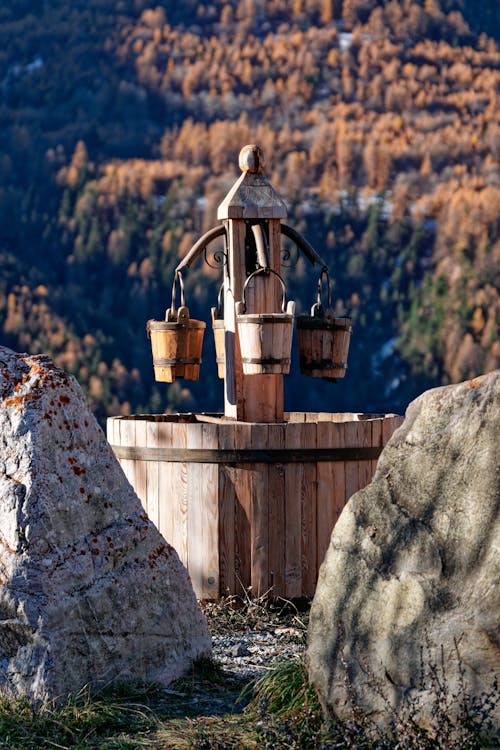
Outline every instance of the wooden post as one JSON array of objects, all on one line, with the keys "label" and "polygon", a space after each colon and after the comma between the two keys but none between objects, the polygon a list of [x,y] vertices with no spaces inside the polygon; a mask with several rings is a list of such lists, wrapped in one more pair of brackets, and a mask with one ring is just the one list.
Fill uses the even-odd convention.
[{"label": "wooden post", "polygon": [[[257,251],[251,252],[252,225],[257,224],[268,249],[267,267],[279,274],[281,258],[281,242],[280,219],[286,217],[286,206],[263,175],[264,159],[260,147],[251,145],[244,147],[240,153],[239,164],[243,173],[219,207],[218,218],[226,222],[228,241],[228,256],[225,268],[224,289],[225,351],[225,416],[242,421],[271,423],[283,421],[284,400],[283,395],[283,374],[244,375],[236,319],[235,304],[242,300],[245,282],[258,265],[262,266],[263,257]],[[281,311],[282,295],[280,282],[273,274],[264,275],[251,279],[246,292],[246,313],[276,313]]]}]

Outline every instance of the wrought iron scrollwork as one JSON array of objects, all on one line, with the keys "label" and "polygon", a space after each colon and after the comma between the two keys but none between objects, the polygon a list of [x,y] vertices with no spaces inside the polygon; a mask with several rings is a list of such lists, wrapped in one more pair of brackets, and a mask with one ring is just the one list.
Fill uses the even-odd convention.
[{"label": "wrought iron scrollwork", "polygon": [[204,249],[204,259],[208,266],[215,269],[222,268],[227,264],[228,257],[226,243],[224,243],[224,249],[218,249],[209,253],[207,245]]}]

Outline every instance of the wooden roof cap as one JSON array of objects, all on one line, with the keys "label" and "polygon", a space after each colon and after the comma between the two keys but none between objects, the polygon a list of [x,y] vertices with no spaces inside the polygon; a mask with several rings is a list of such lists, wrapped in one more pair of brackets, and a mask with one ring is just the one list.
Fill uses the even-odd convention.
[{"label": "wooden roof cap", "polygon": [[263,174],[265,163],[264,153],[258,145],[251,144],[243,147],[239,155],[239,166],[243,173],[231,189],[218,208],[217,219],[247,219],[286,218],[287,214],[286,205]]}]

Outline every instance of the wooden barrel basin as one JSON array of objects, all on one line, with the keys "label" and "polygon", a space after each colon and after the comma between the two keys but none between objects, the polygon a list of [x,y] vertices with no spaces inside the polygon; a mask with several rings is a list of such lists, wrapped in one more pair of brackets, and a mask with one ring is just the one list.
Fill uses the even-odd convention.
[{"label": "wooden barrel basin", "polygon": [[256,596],[295,598],[313,596],[320,566],[328,546],[333,527],[348,498],[371,481],[380,452],[402,420],[401,416],[346,413],[294,413],[285,414],[285,422],[272,424],[235,422],[218,415],[190,414],[166,415],[142,415],[109,418],[107,424],[108,438],[126,475],[138,494],[148,515],[169,543],[173,545],[189,572],[197,596],[201,599],[213,599],[246,591]]}]

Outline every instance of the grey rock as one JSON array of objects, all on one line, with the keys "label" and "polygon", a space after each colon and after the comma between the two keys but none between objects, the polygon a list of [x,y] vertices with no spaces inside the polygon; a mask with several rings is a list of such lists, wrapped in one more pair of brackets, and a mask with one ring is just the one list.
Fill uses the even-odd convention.
[{"label": "grey rock", "polygon": [[242,642],[238,642],[230,648],[230,655],[233,657],[240,657],[249,656],[250,652],[246,644]]},{"label": "grey rock", "polygon": [[[389,723],[392,709],[399,712],[409,696],[418,702],[418,722],[430,728],[436,721],[436,687],[431,668],[447,686],[448,695],[463,695],[461,672],[471,700],[481,700],[482,690],[490,691],[499,666],[500,630],[500,521],[500,370],[471,381],[428,391],[409,406],[403,425],[395,432],[381,456],[372,483],[349,500],[334,529],[328,552],[321,568],[310,617],[307,658],[310,679],[316,687],[326,710],[344,718],[351,716],[351,698],[385,728]],[[498,707],[494,719],[499,723]]]},{"label": "grey rock", "polygon": [[95,690],[115,681],[152,680],[166,685],[187,671],[196,658],[209,655],[211,648],[206,620],[199,609],[189,578],[174,549],[164,540],[144,512],[93,415],[89,411],[76,379],[55,367],[48,357],[16,354],[0,346],[0,692],[15,696],[26,695],[34,701],[65,697],[87,686]]}]

